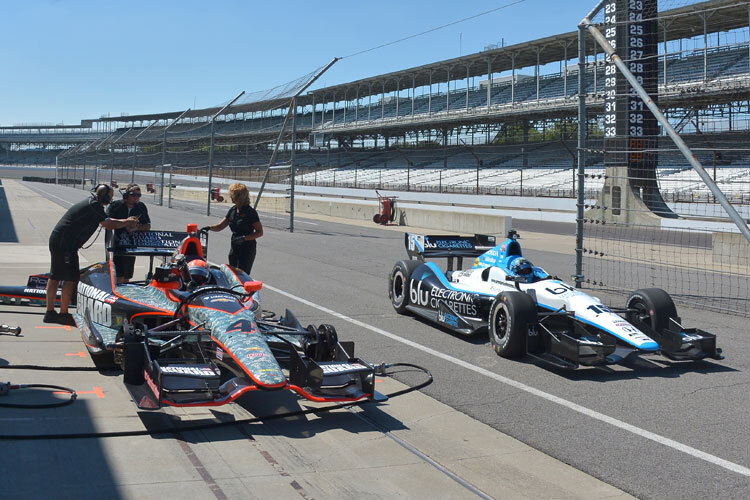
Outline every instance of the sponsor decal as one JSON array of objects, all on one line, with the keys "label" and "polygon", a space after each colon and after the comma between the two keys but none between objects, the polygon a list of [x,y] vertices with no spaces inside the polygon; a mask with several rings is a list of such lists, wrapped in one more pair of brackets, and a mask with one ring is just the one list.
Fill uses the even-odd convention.
[{"label": "sponsor decal", "polygon": [[223,355],[224,353],[222,349],[217,347],[216,352],[216,358],[219,360],[223,360]]},{"label": "sponsor decal", "polygon": [[179,248],[182,240],[186,235],[186,233],[182,233],[166,231],[146,231],[144,232],[136,232],[122,235],[119,244],[123,246],[148,247],[165,248]]},{"label": "sponsor decal", "polygon": [[458,317],[452,314],[443,312],[444,311],[438,311],[438,321],[452,327],[457,328],[458,326]]},{"label": "sponsor decal", "polygon": [[30,276],[28,280],[27,286],[32,287],[45,289],[48,279],[48,278],[44,276]]},{"label": "sponsor decal", "polygon": [[38,295],[46,295],[46,291],[47,290],[43,289],[25,288],[24,291],[25,294]]},{"label": "sponsor decal", "polygon": [[160,392],[158,387],[155,383],[150,376],[149,372],[146,370],[144,370],[144,375],[145,381],[156,397],[159,397]]},{"label": "sponsor decal", "polygon": [[508,244],[503,243],[500,247],[500,252],[504,253],[505,251],[506,253],[507,245]]},{"label": "sponsor decal", "polygon": [[344,363],[328,364],[321,365],[324,374],[333,374],[347,372],[362,369],[368,369],[364,365],[357,363],[350,363],[342,362]]},{"label": "sponsor decal", "polygon": [[475,303],[476,294],[468,292],[438,288],[434,288],[427,290],[422,288],[422,281],[415,282],[413,280],[410,285],[410,301],[415,304],[434,309],[438,309],[441,301],[447,305],[458,314],[462,315],[477,316],[477,309]]},{"label": "sponsor decal", "polygon": [[77,289],[77,312],[85,318],[87,311],[91,320],[96,323],[107,326],[111,326],[112,320],[111,303],[115,301],[116,297],[104,291],[79,281]]},{"label": "sponsor decal", "polygon": [[485,251],[485,255],[496,257],[499,257],[499,255],[497,251],[493,249],[486,252]]},{"label": "sponsor decal", "polygon": [[209,296],[204,299],[204,302],[209,303],[236,303],[237,299],[223,295],[216,296]]},{"label": "sponsor decal", "polygon": [[432,240],[428,237],[424,237],[424,249],[472,249],[473,245],[465,239],[434,239]]},{"label": "sponsor decal", "polygon": [[701,340],[704,338],[702,335],[694,334],[684,334],[682,337],[682,341],[687,342],[691,342]]},{"label": "sponsor decal", "polygon": [[210,367],[185,366],[177,365],[173,365],[171,366],[167,366],[161,367],[161,372],[167,374],[177,374],[192,375],[202,377],[220,376],[219,372]]},{"label": "sponsor decal", "polygon": [[411,234],[409,240],[409,251],[413,252],[416,251],[422,251],[424,244],[424,235],[417,235]]},{"label": "sponsor decal", "polygon": [[264,352],[250,352],[246,354],[246,357],[251,358],[255,358],[262,357],[266,356]]}]

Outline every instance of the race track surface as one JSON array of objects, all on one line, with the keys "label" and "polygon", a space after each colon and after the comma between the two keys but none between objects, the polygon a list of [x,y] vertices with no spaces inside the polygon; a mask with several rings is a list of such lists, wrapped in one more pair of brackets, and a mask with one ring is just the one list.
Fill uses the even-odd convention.
[{"label": "race track surface", "polygon": [[[485,338],[464,338],[453,335],[412,317],[396,315],[387,297],[387,276],[395,261],[406,258],[403,243],[403,228],[389,228],[324,219],[296,219],[294,233],[269,228],[259,242],[254,278],[264,282],[263,308],[279,311],[289,306],[302,322],[332,323],[343,339],[356,341],[358,355],[373,361],[404,361],[428,367],[436,381],[422,391],[425,395],[627,493],[640,498],[746,498],[750,487],[750,447],[745,429],[750,428],[747,319],[682,308],[678,310],[686,326],[696,326],[715,333],[727,359],[694,363],[674,363],[651,357],[640,366],[616,367],[609,371],[586,369],[573,372],[557,371],[526,360],[512,361],[496,357]],[[573,264],[573,235],[524,232],[524,221],[517,221],[526,254],[533,262],[562,277],[570,276]],[[181,229],[188,220],[202,225],[219,219],[203,215],[206,206],[182,202],[177,210],[149,206],[154,228]],[[61,205],[81,199],[82,190],[26,183],[26,187]],[[210,260],[222,260],[228,251],[229,233],[212,233],[209,248]],[[416,373],[396,374],[397,381],[413,385],[420,380]],[[622,305],[623,297],[602,297],[605,302]],[[545,492],[551,497],[570,496],[567,492]],[[578,491],[574,496],[586,497],[586,491]]]}]

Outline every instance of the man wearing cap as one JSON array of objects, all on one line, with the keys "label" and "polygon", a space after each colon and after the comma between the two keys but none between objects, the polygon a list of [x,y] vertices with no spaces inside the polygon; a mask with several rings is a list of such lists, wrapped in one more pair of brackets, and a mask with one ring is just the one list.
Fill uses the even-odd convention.
[{"label": "man wearing cap", "polygon": [[[113,243],[116,243],[123,234],[127,232],[131,233],[134,231],[149,231],[151,226],[147,208],[145,204],[140,201],[141,197],[141,192],[140,187],[136,184],[129,184],[123,193],[123,199],[114,201],[109,206],[107,212],[110,218],[118,219],[132,217],[137,217],[138,221],[134,228],[122,228],[114,230]],[[116,276],[117,283],[123,283],[128,282],[132,277],[134,273],[135,256],[114,255],[113,260]]]}]

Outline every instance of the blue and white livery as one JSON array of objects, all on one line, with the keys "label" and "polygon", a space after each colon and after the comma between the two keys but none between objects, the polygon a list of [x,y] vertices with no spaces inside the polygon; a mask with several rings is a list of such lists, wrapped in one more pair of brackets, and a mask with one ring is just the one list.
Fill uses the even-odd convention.
[{"label": "blue and white livery", "polygon": [[[683,328],[671,298],[661,289],[640,289],[631,295],[625,307],[617,309],[606,306],[599,299],[569,285],[530,262],[523,256],[517,233],[511,229],[506,240],[496,246],[493,236],[431,236],[406,233],[405,244],[410,260],[396,262],[389,279],[389,296],[397,312],[415,314],[460,334],[469,335],[486,331],[496,352],[505,358],[527,354],[563,368],[576,368],[581,365],[595,366],[619,363],[643,354],[661,354],[673,360],[722,359],[721,350],[716,348],[715,336],[701,330]],[[447,271],[442,271],[434,262],[424,262],[428,258],[447,258]],[[463,259],[473,259],[472,268],[463,269]]]}]

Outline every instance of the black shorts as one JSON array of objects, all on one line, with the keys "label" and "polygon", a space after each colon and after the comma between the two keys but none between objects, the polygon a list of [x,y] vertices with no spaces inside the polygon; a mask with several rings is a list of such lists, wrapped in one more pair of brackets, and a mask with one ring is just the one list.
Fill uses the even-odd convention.
[{"label": "black shorts", "polygon": [[117,277],[124,277],[128,279],[133,277],[134,272],[135,256],[130,256],[114,255],[113,260],[115,271]]},{"label": "black shorts", "polygon": [[79,257],[77,251],[63,251],[57,248],[50,247],[51,260],[50,275],[50,279],[61,281],[78,282],[80,275]]}]

